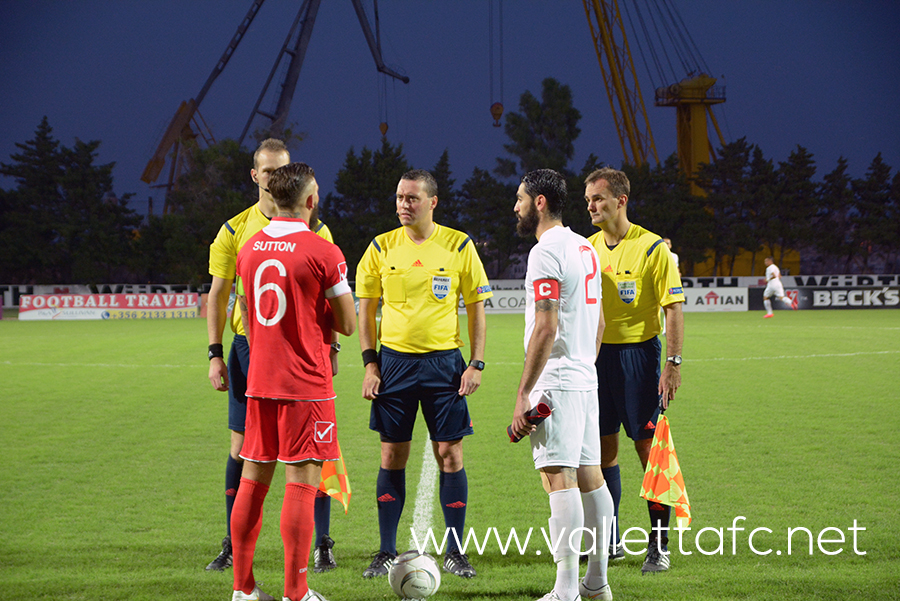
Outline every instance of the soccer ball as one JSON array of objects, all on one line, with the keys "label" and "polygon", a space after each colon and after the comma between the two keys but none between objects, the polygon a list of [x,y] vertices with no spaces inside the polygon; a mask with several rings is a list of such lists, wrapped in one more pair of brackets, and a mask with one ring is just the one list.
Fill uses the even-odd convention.
[{"label": "soccer ball", "polygon": [[428,553],[421,553],[416,550],[410,550],[398,556],[394,561],[389,571],[388,580],[394,592],[402,599],[424,599],[435,593],[439,588],[441,579],[439,566],[436,560]]}]

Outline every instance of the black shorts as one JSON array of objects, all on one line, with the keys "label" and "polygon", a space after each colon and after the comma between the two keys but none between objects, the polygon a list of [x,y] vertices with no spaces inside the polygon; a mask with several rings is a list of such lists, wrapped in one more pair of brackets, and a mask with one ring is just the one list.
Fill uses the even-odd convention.
[{"label": "black shorts", "polygon": [[227,366],[229,380],[228,397],[229,401],[228,414],[228,426],[230,430],[237,432],[245,432],[245,427],[247,404],[246,396],[247,384],[247,376],[249,365],[249,345],[245,336],[235,334],[230,350]]},{"label": "black shorts", "polygon": [[382,346],[378,356],[382,379],[381,391],[372,403],[369,428],[382,434],[382,440],[390,442],[406,442],[411,440],[420,401],[422,412],[432,441],[453,441],[474,433],[465,397],[458,394],[462,373],[468,368],[459,349],[453,349],[420,354],[401,353]]},{"label": "black shorts", "polygon": [[599,384],[598,389],[600,432],[601,437],[619,432],[620,424],[624,425],[627,436],[633,440],[652,439],[659,414],[659,397],[658,387],[660,375],[661,344],[657,336],[644,342],[632,344],[602,344],[596,364]]}]

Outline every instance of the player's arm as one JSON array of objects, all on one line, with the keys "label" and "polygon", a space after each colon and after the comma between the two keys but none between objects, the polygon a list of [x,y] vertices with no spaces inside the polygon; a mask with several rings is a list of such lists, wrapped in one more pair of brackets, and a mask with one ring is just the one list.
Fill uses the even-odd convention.
[{"label": "player's arm", "polygon": [[605,330],[605,319],[603,310],[602,301],[599,305],[600,313],[595,347],[596,347],[595,357],[595,361],[599,353],[601,347],[603,334]]},{"label": "player's arm", "polygon": [[543,299],[535,301],[535,326],[527,347],[525,363],[517,394],[512,424],[512,430],[523,437],[534,431],[536,427],[525,419],[525,413],[531,409],[529,396],[540,376],[550,356],[558,327],[558,315],[559,301],[555,299]]},{"label": "player's arm", "polygon": [[[475,361],[483,362],[486,339],[486,320],[483,300],[466,305],[470,346],[470,362]],[[480,387],[482,371],[469,365],[462,375],[460,388],[458,392],[462,397],[473,393]]]},{"label": "player's arm", "polygon": [[338,374],[339,363],[338,358],[339,337],[339,335],[337,331],[332,330],[331,337],[331,348],[329,354],[332,370],[332,375],[334,376]]},{"label": "player's arm", "polygon": [[348,293],[329,299],[333,314],[333,330],[338,333],[348,336],[355,332],[357,324],[357,319],[353,294]]},{"label": "player's arm", "polygon": [[[361,351],[375,351],[377,334],[376,315],[379,298],[359,298],[359,324],[358,335]],[[362,397],[373,401],[380,391],[381,375],[377,360],[365,364],[365,373],[362,388]]]},{"label": "player's arm", "polygon": [[235,301],[240,310],[242,321],[247,332],[248,348],[250,344],[249,327],[250,321],[248,305],[247,299],[242,289],[236,293],[236,297]]},{"label": "player's arm", "polygon": [[[233,280],[213,276],[207,303],[207,322],[209,345],[222,344],[223,334],[227,318],[227,307]],[[219,391],[227,391],[229,386],[227,368],[224,358],[214,358],[210,360],[209,379],[213,387]]]},{"label": "player's arm", "polygon": [[[684,320],[681,302],[674,302],[664,307],[666,323],[666,356],[681,355],[683,342]],[[658,391],[661,396],[663,409],[668,408],[669,403],[674,397],[677,390],[681,384],[680,367],[671,362],[666,361],[660,378]]]},{"label": "player's arm", "polygon": [[332,376],[337,375],[338,371],[338,352],[334,346],[338,341],[339,334],[351,335],[356,329],[356,316],[355,305],[352,294],[348,293],[328,300],[329,302],[334,320],[331,340],[332,344],[330,351],[330,358],[332,369]]}]

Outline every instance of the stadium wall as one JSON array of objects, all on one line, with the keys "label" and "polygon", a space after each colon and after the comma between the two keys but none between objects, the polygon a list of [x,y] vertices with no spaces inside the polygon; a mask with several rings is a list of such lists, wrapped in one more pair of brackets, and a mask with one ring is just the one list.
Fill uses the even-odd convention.
[{"label": "stadium wall", "polygon": [[[900,303],[900,274],[886,275],[845,275],[783,276],[782,280],[787,294],[797,294],[800,309],[871,308],[897,308]],[[686,298],[685,311],[727,311],[762,310],[762,292],[765,285],[764,277],[682,277]],[[196,287],[184,284],[106,284],[94,285],[72,284],[37,285],[0,285],[4,309],[14,310],[19,308],[22,295],[55,295],[145,294],[207,293],[209,285]],[[486,303],[486,311],[492,313],[523,313],[525,306],[524,280],[498,280],[491,281],[494,297]]]}]

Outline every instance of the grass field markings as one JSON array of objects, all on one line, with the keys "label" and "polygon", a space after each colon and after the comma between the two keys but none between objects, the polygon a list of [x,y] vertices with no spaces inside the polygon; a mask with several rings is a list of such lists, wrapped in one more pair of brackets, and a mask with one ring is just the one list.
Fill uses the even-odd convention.
[{"label": "grass field markings", "polygon": [[846,357],[873,355],[900,354],[900,350],[883,350],[881,351],[869,351],[849,353],[840,353],[820,354],[798,355],[765,356],[749,357],[725,357],[685,359],[685,362],[708,362],[731,361],[745,361],[783,359],[802,359],[823,358]]},{"label": "grass field markings", "polygon": [[86,363],[57,363],[0,361],[0,365],[17,366],[56,367],[83,367],[114,368],[171,368],[182,369],[184,368],[197,369],[197,364],[186,365],[166,364],[153,364],[149,365],[145,364],[122,364]]},{"label": "grass field markings", "polygon": [[[422,459],[422,465],[419,482],[417,488],[413,518],[412,528],[421,539],[425,540],[426,533],[432,528],[432,516],[433,502],[438,476],[437,463],[433,456],[431,440],[426,436]],[[407,549],[415,549],[415,542],[411,532]]]}]

